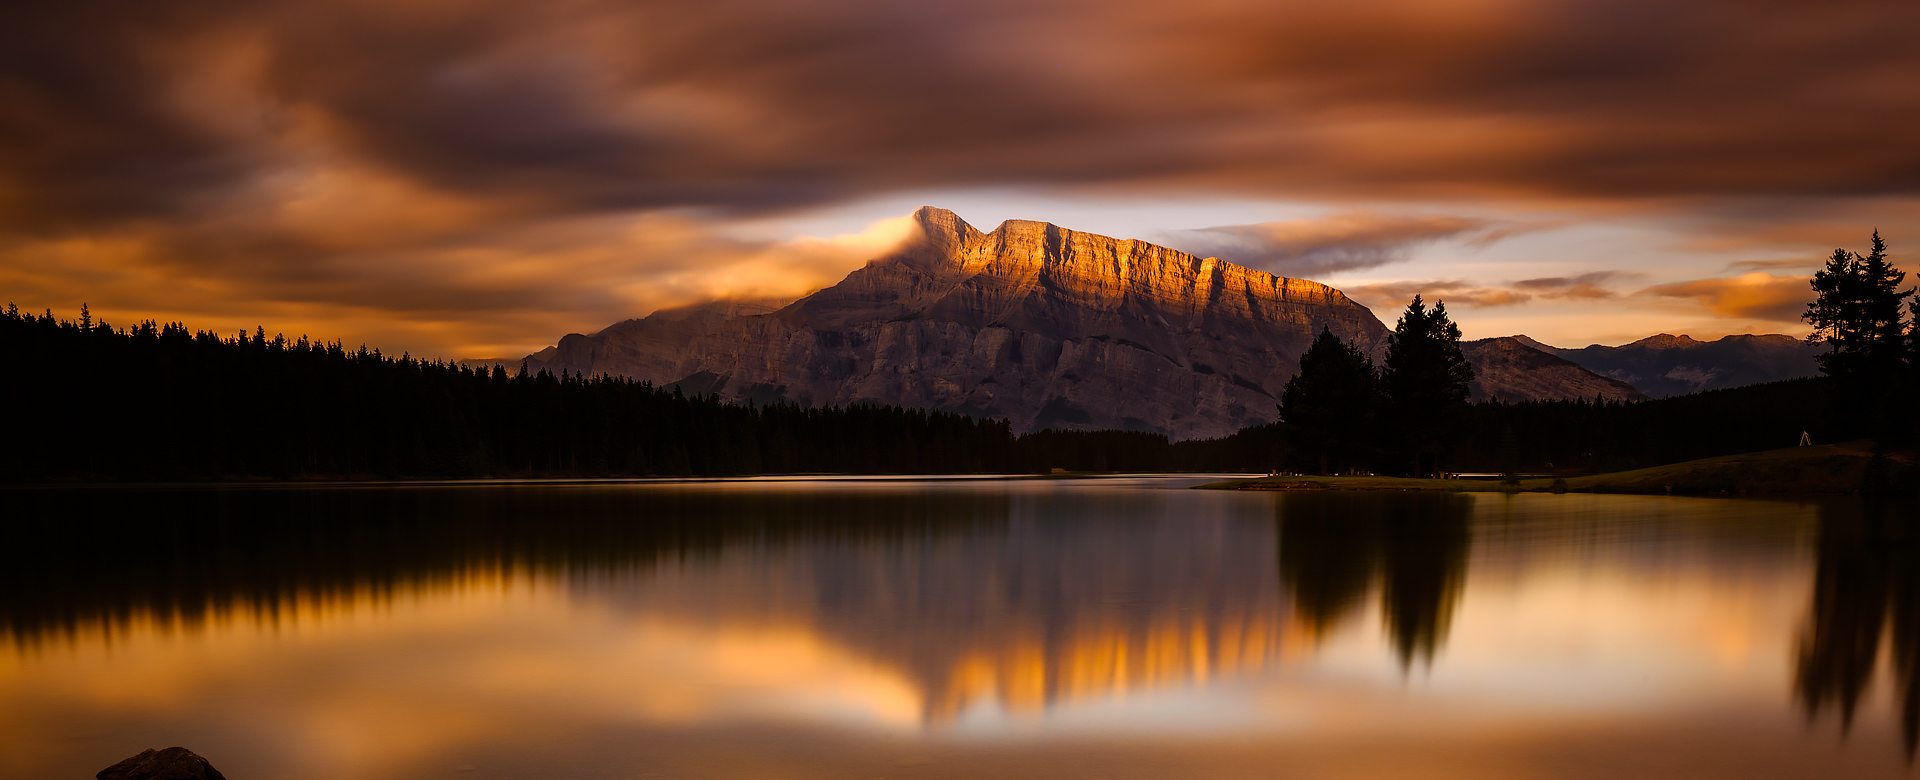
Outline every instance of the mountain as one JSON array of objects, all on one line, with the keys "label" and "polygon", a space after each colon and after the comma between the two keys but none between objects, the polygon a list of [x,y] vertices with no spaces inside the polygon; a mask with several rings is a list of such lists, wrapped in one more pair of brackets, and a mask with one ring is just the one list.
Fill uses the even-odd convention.
[{"label": "mountain", "polygon": [[1180,438],[1216,436],[1274,418],[1275,397],[1297,367],[1299,356],[1322,326],[1374,353],[1381,349],[1387,331],[1369,310],[1327,285],[1270,274],[1141,242],[1110,238],[1031,221],[1007,221],[988,233],[977,230],[949,211],[925,207],[914,214],[920,229],[914,239],[835,284],[778,309],[742,313],[714,303],[621,322],[590,336],[574,334],[527,359],[536,368],[627,375],[739,400],[834,404],[867,401],[1007,418],[1018,431],[1055,427],[1152,429]]},{"label": "mountain", "polygon": [[1564,349],[1541,344],[1522,335],[1514,338],[1607,377],[1628,383],[1650,397],[1663,397],[1816,375],[1820,372],[1814,358],[1820,350],[1788,335],[1731,335],[1712,341],[1700,341],[1687,336],[1662,333],[1620,346],[1593,345],[1578,349]]},{"label": "mountain", "polygon": [[[1388,331],[1370,310],[1323,283],[1287,278],[1142,242],[1068,230],[1048,223],[1014,220],[982,233],[946,210],[928,207],[914,213],[919,229],[912,239],[831,286],[792,302],[718,302],[665,311],[615,324],[593,335],[571,334],[526,360],[534,369],[620,374],[741,401],[812,404],[883,403],[1008,419],[1015,430],[1118,428],[1161,432],[1178,439],[1221,436],[1274,418],[1277,397],[1322,326],[1378,358]],[[1504,369],[1494,372],[1490,392],[1506,397],[1587,397],[1605,381],[1560,369],[1552,376],[1577,380],[1572,388]]]},{"label": "mountain", "polygon": [[1621,401],[1644,400],[1647,396],[1628,383],[1595,374],[1570,361],[1533,346],[1535,342],[1524,337],[1500,337],[1462,343],[1462,351],[1475,368],[1476,378],[1469,388],[1475,401],[1493,398],[1510,401],[1552,399],[1603,399]]}]

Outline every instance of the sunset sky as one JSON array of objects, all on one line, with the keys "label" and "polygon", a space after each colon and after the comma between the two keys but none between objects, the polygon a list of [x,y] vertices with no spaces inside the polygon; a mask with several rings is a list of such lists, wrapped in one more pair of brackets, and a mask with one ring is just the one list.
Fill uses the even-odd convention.
[{"label": "sunset sky", "polygon": [[0,301],[72,315],[83,301],[116,323],[149,317],[232,331],[254,325],[443,357],[519,356],[575,332],[711,296],[793,296],[835,281],[898,238],[913,207],[943,205],[984,230],[1013,217],[1154,242],[1338,286],[1389,321],[1414,291],[1446,300],[1470,338],[1521,333],[1565,346],[1622,342],[1655,333],[1801,332],[1807,276],[1836,245],[1860,249],[1877,226],[1909,271],[1920,222],[1920,4],[1887,0],[1399,0],[1332,3],[1100,0],[939,2],[325,0],[60,1],[13,9],[0,32]]}]

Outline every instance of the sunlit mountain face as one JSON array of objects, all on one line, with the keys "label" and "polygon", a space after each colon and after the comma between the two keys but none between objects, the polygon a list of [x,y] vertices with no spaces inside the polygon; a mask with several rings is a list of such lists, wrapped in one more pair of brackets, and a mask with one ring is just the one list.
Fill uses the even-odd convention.
[{"label": "sunlit mountain face", "polygon": [[932,409],[1007,421],[1016,433],[1053,428],[1157,432],[1175,439],[1218,438],[1271,420],[1278,397],[1312,338],[1324,328],[1370,352],[1384,351],[1387,329],[1366,309],[1332,288],[1140,242],[1089,234],[1041,222],[1009,221],[983,232],[943,209],[926,207],[914,212],[914,236],[837,284],[770,311],[719,311],[710,306],[617,323],[590,335],[568,334],[551,347],[512,363],[557,374],[618,375],[744,403],[873,404]]},{"label": "sunlit mountain face", "polygon": [[1915,730],[1907,649],[1916,619],[1900,574],[1916,558],[1871,507],[1634,497],[1303,494],[1279,496],[1166,489],[1186,482],[1145,479],[1008,482],[822,482],[8,493],[15,537],[0,568],[0,774],[54,775],[144,742],[190,743],[230,772],[283,777],[513,775],[559,766],[590,776],[639,765],[689,774],[954,774],[987,766],[1011,776],[1048,776],[1063,754],[1147,775],[1184,765],[1227,777],[1314,765],[1412,771],[1443,743],[1464,775],[1485,775],[1523,756],[1596,762],[1616,739],[1666,747],[1666,766],[1703,773],[1902,775]]},{"label": "sunlit mountain face", "polygon": [[[910,237],[832,286],[790,302],[712,302],[618,322],[591,334],[569,333],[552,346],[505,364],[558,374],[621,376],[739,403],[872,404],[936,410],[1005,421],[1016,434],[1049,429],[1138,431],[1176,439],[1220,438],[1268,421],[1309,344],[1323,330],[1376,359],[1384,358],[1389,329],[1368,310],[1336,289],[1311,281],[1276,276],[1214,257],[1200,257],[1141,241],[1090,234],[1048,223],[1013,219],[983,232],[943,208],[924,207],[913,213]],[[1462,349],[1474,368],[1472,397],[1507,401],[1644,399],[1633,386],[1595,374],[1516,337],[1463,343]]]}]

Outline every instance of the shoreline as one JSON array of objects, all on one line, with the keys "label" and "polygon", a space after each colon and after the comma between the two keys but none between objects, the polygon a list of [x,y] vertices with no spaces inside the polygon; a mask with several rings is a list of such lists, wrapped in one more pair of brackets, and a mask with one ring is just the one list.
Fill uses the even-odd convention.
[{"label": "shoreline", "polygon": [[1200,489],[1284,492],[1305,491],[1410,491],[1500,493],[1584,493],[1721,497],[1783,497],[1853,495],[1912,495],[1920,485],[1920,471],[1912,451],[1874,452],[1868,442],[1800,447],[1723,456],[1615,472],[1553,478],[1532,478],[1515,481],[1358,476],[1274,476],[1214,482],[1196,487]]},{"label": "shoreline", "polygon": [[101,489],[106,490],[275,489],[413,487],[558,487],[612,485],[645,485],[833,482],[860,483],[1039,481],[1093,479],[1162,478],[1175,479],[1216,479],[1229,482],[1258,475],[1215,472],[1131,472],[979,473],[955,474],[874,474],[818,473],[700,476],[569,477],[513,477],[357,479],[284,479],[130,482],[81,482],[0,483],[0,491]]}]

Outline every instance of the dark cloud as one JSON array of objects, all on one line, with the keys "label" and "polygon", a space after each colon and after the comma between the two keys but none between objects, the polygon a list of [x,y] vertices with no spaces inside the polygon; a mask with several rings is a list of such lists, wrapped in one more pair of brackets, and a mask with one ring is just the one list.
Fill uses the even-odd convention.
[{"label": "dark cloud", "polygon": [[1482,247],[1521,230],[1515,226],[1464,217],[1386,215],[1367,212],[1349,212],[1310,219],[1217,227],[1177,232],[1166,236],[1169,244],[1199,256],[1214,256],[1288,276],[1318,276],[1342,271],[1372,268],[1404,260],[1413,247],[1443,240],[1456,240]]},{"label": "dark cloud", "polygon": [[[1735,198],[1750,206],[1715,217],[1728,225],[1784,224],[1769,208],[1839,199],[1920,197],[1920,102],[1907,98],[1920,71],[1920,49],[1907,44],[1920,16],[1916,3],[1699,0],[1382,0],[1370,3],[1089,0],[630,2],[626,0],[335,0],[63,0],[10,9],[0,51],[0,282],[72,301],[89,285],[142,283],[142,300],[187,290],[455,328],[549,308],[597,312],[640,299],[562,277],[606,272],[691,290],[695,250],[642,240],[609,224],[692,220],[732,258],[721,221],[911,190],[1032,185],[1077,192],[1250,196],[1346,204],[1486,200],[1564,211],[1683,207]],[[1377,218],[1371,226],[1235,226],[1190,234],[1188,246],[1297,274],[1383,265],[1425,241],[1494,241],[1501,226],[1463,218]],[[1594,286],[1484,292],[1486,302],[1602,292]],[[1712,240],[1755,241],[1734,228]]]},{"label": "dark cloud", "polygon": [[1513,282],[1511,287],[1532,295],[1549,298],[1598,300],[1618,297],[1618,292],[1606,285],[1612,282],[1634,277],[1639,275],[1615,271],[1600,271],[1572,276],[1534,278]]},{"label": "dark cloud", "polygon": [[[439,187],[556,209],[700,206],[737,209],[814,203],[891,189],[1016,182],[1222,188],[1289,196],[1448,192],[1482,195],[1624,196],[1909,193],[1920,191],[1920,155],[1904,130],[1920,119],[1920,102],[1899,98],[1920,70],[1920,55],[1900,37],[1920,19],[1913,4],[1449,0],[1393,0],[1360,6],[1290,3],[927,2],[831,2],[800,7],[764,0],[648,4],[590,0],[539,4],[436,0],[412,4],[185,1],[38,4],[4,34],[8,189],[58,185],[43,212],[164,213],[249,182],[316,145]],[[229,126],[190,101],[195,82],[218,72],[258,122]]]}]

